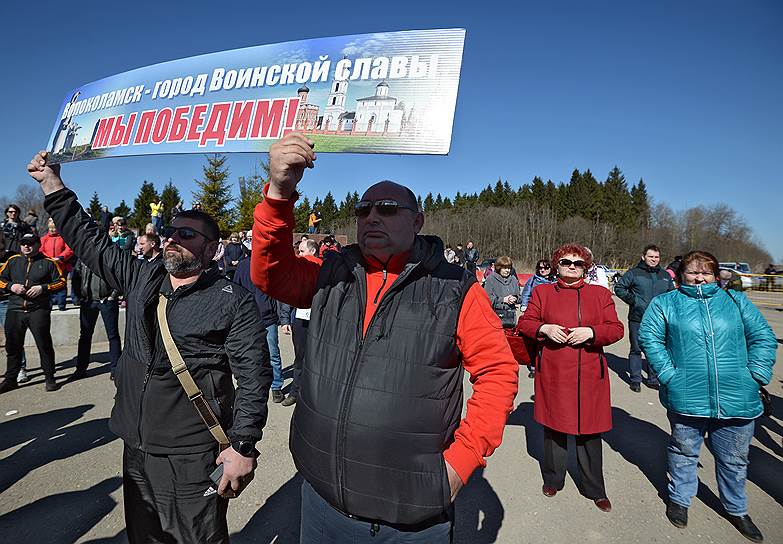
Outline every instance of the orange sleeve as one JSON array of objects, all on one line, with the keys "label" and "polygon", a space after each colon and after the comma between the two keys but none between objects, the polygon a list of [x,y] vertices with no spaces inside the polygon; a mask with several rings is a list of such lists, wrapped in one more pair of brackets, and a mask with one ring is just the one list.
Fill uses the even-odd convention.
[{"label": "orange sleeve", "polygon": [[457,344],[463,356],[463,366],[470,376],[470,380],[473,385],[473,395],[468,399],[466,415],[455,432],[455,440],[444,453],[444,457],[465,484],[476,468],[486,465],[485,459],[500,445],[508,416],[512,410],[518,387],[518,365],[505,338],[500,320],[492,309],[487,294],[478,283],[470,288],[462,305],[457,332]]},{"label": "orange sleeve", "polygon": [[297,308],[310,308],[316,289],[318,276],[321,264],[296,255],[293,246],[293,232],[295,221],[293,210],[295,199],[279,200],[266,197],[268,186],[263,189],[265,198],[255,207],[252,242],[251,263],[251,279],[256,286],[271,297]]}]

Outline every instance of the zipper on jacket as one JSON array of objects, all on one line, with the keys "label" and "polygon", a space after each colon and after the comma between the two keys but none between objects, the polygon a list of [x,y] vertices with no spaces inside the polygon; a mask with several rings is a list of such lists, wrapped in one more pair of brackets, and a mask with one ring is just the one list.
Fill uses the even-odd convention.
[{"label": "zipper on jacket", "polygon": [[[137,426],[138,437],[140,447],[144,444],[142,437],[142,427],[144,406],[146,395],[146,389],[157,363],[157,357],[148,338],[145,338],[146,335],[142,335],[142,340],[146,343],[147,352],[151,354],[152,361],[147,366],[140,396],[139,405],[139,412]],[[146,309],[143,307],[142,312]]]},{"label": "zipper on jacket", "polygon": [[[29,257],[27,257],[27,264],[25,274],[25,279],[24,286],[26,290],[29,282],[29,275],[32,264],[32,259]],[[22,305],[23,311],[27,311],[27,298],[22,296]]]},{"label": "zipper on jacket", "polygon": [[[358,333],[362,335],[359,341],[358,348],[350,369],[345,394],[342,400],[337,425],[337,444],[336,459],[337,483],[341,510],[345,511],[344,463],[345,449],[347,439],[346,432],[347,417],[352,398],[353,389],[361,360],[365,343],[364,328],[364,319],[367,301],[362,295],[366,292],[366,272],[361,269],[364,281],[360,279],[357,283],[359,291],[358,298],[360,320]],[[389,299],[388,294],[396,287],[403,283],[416,267],[415,266],[401,273],[384,296],[380,300],[381,305],[374,313],[367,328],[368,332],[383,308],[382,304]],[[384,282],[386,275],[384,270]],[[358,280],[359,274],[355,274]]]},{"label": "zipper on jacket", "polygon": [[382,272],[382,279],[383,279],[382,283],[374,297],[373,302],[374,305],[377,305],[378,303],[379,298],[386,284],[387,280],[387,270],[385,266]]},{"label": "zipper on jacket", "polygon": [[[581,355],[582,349],[581,347],[577,349],[577,435],[581,435]],[[576,289],[577,295],[577,310],[578,326],[581,327],[581,300],[580,289]]]},{"label": "zipper on jacket", "polygon": [[716,400],[717,417],[720,418],[720,393],[719,386],[718,365],[716,355],[714,336],[714,330],[708,300],[702,295],[701,285],[697,285],[697,290],[705,305],[708,319],[710,339],[711,340],[714,369],[715,378]]}]

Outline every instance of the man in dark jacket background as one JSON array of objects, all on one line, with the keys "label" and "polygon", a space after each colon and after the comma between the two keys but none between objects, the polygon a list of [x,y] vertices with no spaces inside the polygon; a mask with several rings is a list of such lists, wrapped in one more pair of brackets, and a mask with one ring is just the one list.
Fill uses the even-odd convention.
[{"label": "man in dark jacket background", "polygon": [[69,381],[85,378],[90,359],[91,345],[95,327],[99,315],[101,316],[109,343],[110,361],[110,379],[114,380],[116,367],[121,353],[121,343],[119,331],[119,292],[113,289],[97,275],[92,272],[83,261],[79,261],[74,270],[72,282],[72,290],[79,302],[80,310],[80,332],[75,372],[69,377]]},{"label": "man in dark jacket background", "polygon": [[0,386],[0,393],[4,393],[18,387],[17,378],[21,368],[25,335],[29,328],[32,333],[40,355],[41,367],[44,373],[46,391],[56,391],[59,387],[55,381],[55,356],[50,329],[51,325],[51,294],[65,288],[66,282],[61,266],[58,262],[43,255],[40,251],[41,244],[37,234],[27,233],[19,239],[20,254],[12,255],[0,268],[0,290],[10,294],[5,321],[7,368],[5,379]]},{"label": "man in dark jacket background", "polygon": [[[59,175],[59,165],[46,165],[47,151],[40,151],[29,164],[28,171],[45,193],[45,208],[56,221],[65,240],[87,267],[127,298],[125,346],[116,371],[117,392],[109,426],[124,442],[123,462],[124,508],[129,542],[169,542],[228,543],[227,498],[235,496],[251,481],[256,464],[255,444],[261,437],[267,414],[266,404],[271,376],[264,334],[252,294],[225,279],[211,261],[218,244],[219,232],[214,219],[202,212],[193,210],[179,214],[165,232],[164,258],[147,262],[118,247],[85,212],[73,192],[65,188]],[[229,442],[222,450],[174,373],[161,334],[157,314],[163,302],[171,335],[202,395],[193,400],[204,400],[225,431]],[[221,463],[225,469],[216,493],[209,493],[212,483],[208,475]]]},{"label": "man in dark jacket background", "polygon": [[[620,278],[615,287],[615,294],[629,305],[628,322],[630,349],[629,355],[630,387],[634,392],[640,392],[641,388],[643,363],[642,354],[638,341],[638,332],[642,318],[647,307],[654,297],[674,289],[674,284],[670,275],[660,267],[660,251],[658,247],[652,244],[645,247],[640,262],[634,267],[630,269]],[[644,364],[647,375],[646,385],[651,388],[658,389],[659,385],[655,372],[650,368],[645,359]]]}]

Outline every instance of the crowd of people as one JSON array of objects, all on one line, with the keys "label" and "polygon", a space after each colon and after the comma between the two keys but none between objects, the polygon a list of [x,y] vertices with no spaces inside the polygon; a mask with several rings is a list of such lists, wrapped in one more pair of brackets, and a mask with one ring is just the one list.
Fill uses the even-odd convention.
[{"label": "crowd of people", "polygon": [[[542,495],[554,498],[565,484],[569,442],[575,444],[582,492],[602,513],[613,510],[604,479],[601,435],[612,428],[610,381],[604,349],[625,336],[605,271],[582,244],[564,244],[539,261],[531,278],[521,286],[511,257],[500,256],[482,284],[476,279],[479,253],[472,241],[452,249],[435,236],[420,235],[425,219],[410,188],[386,180],[370,186],[356,205],[357,243],[341,247],[331,235],[317,242],[312,232],[294,242],[296,186],[317,158],[310,139],[293,132],[270,147],[270,178],[255,212],[252,231],[233,233],[224,244],[215,220],[200,210],[181,210],[166,227],[153,222],[138,241],[131,240],[121,218],[104,228],[90,218],[42,151],[27,166],[45,194],[45,206],[66,246],[75,256],[84,327],[93,329],[98,316],[116,320],[118,299],[126,300],[125,343],[112,328],[110,348],[117,395],[109,426],[123,441],[124,508],[129,541],[228,542],[227,507],[253,479],[269,399],[294,408],[288,440],[294,462],[302,477],[300,542],[452,542],[455,499],[473,474],[499,446],[517,393],[520,364],[534,380],[534,418],[543,428]],[[658,390],[672,426],[667,452],[670,481],[665,514],[675,527],[686,528],[688,510],[698,485],[696,469],[704,437],[715,457],[719,494],[728,520],[747,538],[760,543],[764,537],[749,516],[745,488],[749,444],[756,418],[763,412],[759,392],[771,379],[777,342],[769,325],[745,295],[722,282],[717,259],[709,253],[694,250],[678,259],[673,275],[661,267],[661,250],[652,244],[643,249],[639,263],[616,282],[615,293],[628,307],[630,389],[639,392],[641,383]],[[5,331],[48,326],[51,294],[63,288],[65,271],[58,257],[35,257],[41,243],[31,233],[18,236],[19,251],[0,269],[0,288],[11,295]],[[288,396],[284,396],[278,333],[292,334],[295,354],[293,380]],[[8,343],[8,369],[0,391],[15,389],[22,356],[16,332]],[[42,368],[55,387],[53,353],[39,333]],[[91,335],[80,339],[76,378],[86,374]],[[467,372],[474,387],[463,416],[463,373]],[[217,462],[223,473],[210,476]]]}]

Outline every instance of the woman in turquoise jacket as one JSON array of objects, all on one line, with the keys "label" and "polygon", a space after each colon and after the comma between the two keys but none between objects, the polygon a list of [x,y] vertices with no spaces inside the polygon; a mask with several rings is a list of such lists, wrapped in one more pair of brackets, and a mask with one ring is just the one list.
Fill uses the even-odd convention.
[{"label": "woman in turquoise jacket", "polygon": [[727,513],[727,517],[744,536],[755,542],[762,542],[763,536],[748,515],[745,487],[750,442],[753,435],[755,419],[763,413],[758,390],[771,379],[777,345],[776,337],[763,316],[742,293],[727,293],[716,283],[719,267],[717,259],[708,252],[694,251],[683,257],[679,273],[679,289],[653,298],[645,313],[640,326],[639,342],[661,383],[660,400],[667,409],[672,431],[668,447],[669,497],[666,514],[674,525],[681,528],[687,526],[687,510],[698,489],[697,465],[702,442],[706,436],[716,461],[716,472],[721,501]]}]

